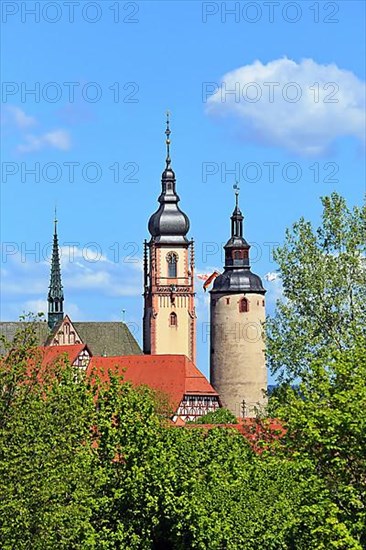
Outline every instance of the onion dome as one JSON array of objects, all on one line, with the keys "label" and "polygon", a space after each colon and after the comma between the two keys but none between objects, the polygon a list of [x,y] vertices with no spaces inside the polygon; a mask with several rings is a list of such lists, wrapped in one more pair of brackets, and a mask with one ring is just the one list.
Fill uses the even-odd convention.
[{"label": "onion dome", "polygon": [[158,209],[150,218],[148,224],[148,228],[153,240],[158,243],[167,244],[184,243],[189,241],[186,237],[190,226],[188,217],[178,206],[180,199],[176,192],[176,180],[174,171],[171,167],[170,150],[170,140],[169,113],[167,113],[166,130],[166,145],[167,149],[166,160],[166,167],[162,174],[162,191],[158,199],[160,205]]},{"label": "onion dome", "polygon": [[238,197],[239,195],[237,186],[235,186],[236,190],[236,203],[235,208],[231,217],[231,236],[224,247],[225,253],[225,261],[224,272],[215,279],[211,292],[214,293],[218,292],[223,293],[255,293],[264,294],[266,291],[259,276],[251,272],[249,256],[250,245],[246,241],[243,236],[243,216],[238,203]]}]

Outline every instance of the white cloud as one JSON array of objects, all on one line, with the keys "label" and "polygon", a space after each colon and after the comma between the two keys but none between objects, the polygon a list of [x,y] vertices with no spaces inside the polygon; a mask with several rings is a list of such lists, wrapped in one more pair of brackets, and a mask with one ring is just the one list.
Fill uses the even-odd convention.
[{"label": "white cloud", "polygon": [[[84,316],[75,303],[70,302],[68,296],[72,296],[75,302],[75,295],[80,293],[107,297],[140,296],[142,292],[141,260],[137,263],[114,262],[102,253],[95,262],[95,250],[85,248],[75,247],[72,251],[71,247],[62,247],[62,280],[65,298],[65,311],[69,312],[74,318],[80,319]],[[2,268],[1,279],[1,298],[2,312],[17,316],[23,311],[47,312],[46,301],[48,290],[50,271],[50,262],[40,254],[29,254],[26,258],[23,251],[19,250],[6,258],[6,267]],[[15,301],[18,305],[16,311],[11,306]]]},{"label": "white cloud", "polygon": [[8,120],[16,126],[21,129],[27,128],[36,124],[37,122],[35,118],[26,114],[23,110],[16,106],[9,105],[4,108],[4,112],[8,114]]},{"label": "white cloud", "polygon": [[[239,132],[242,137],[267,145],[282,147],[288,150],[304,156],[315,156],[325,153],[336,139],[342,136],[352,136],[364,142],[365,114],[365,83],[358,79],[352,72],[338,68],[336,64],[322,65],[311,59],[304,59],[299,63],[283,57],[264,64],[259,61],[243,66],[224,75],[218,89],[207,100],[207,114],[220,116],[231,115],[236,119],[239,125]],[[290,102],[298,96],[298,101]],[[236,93],[227,93],[236,89]]]},{"label": "white cloud", "polygon": [[265,280],[266,280],[270,282],[277,280],[279,278],[279,274],[276,272],[269,272],[264,276]]},{"label": "white cloud", "polygon": [[[73,269],[73,264],[83,269],[88,265],[101,262],[112,263],[101,251],[101,250],[98,244],[95,248],[89,247],[85,247],[81,248],[74,244],[60,247],[60,251],[61,265],[67,269],[69,268]],[[50,246],[48,261],[50,264],[52,257],[52,249]]]},{"label": "white cloud", "polygon": [[[266,287],[267,292],[266,297],[266,301],[267,305],[271,310],[275,306],[278,300],[284,300],[283,287],[282,281],[280,277],[276,274],[277,276],[273,279],[267,279],[270,284]],[[271,275],[273,274],[268,274]]]},{"label": "white cloud", "polygon": [[65,151],[69,149],[71,145],[71,141],[69,133],[66,130],[58,129],[53,131],[42,134],[38,136],[33,135],[29,134],[25,136],[25,143],[18,145],[17,150],[21,153],[28,153],[38,151],[47,147]]}]

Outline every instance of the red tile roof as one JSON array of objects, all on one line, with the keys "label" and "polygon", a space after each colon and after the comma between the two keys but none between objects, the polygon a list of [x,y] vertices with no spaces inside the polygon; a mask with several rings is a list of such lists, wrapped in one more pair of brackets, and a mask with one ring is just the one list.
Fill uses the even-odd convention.
[{"label": "red tile roof", "polygon": [[108,371],[123,376],[125,380],[135,385],[146,385],[156,390],[161,391],[169,396],[172,406],[177,409],[185,394],[192,395],[218,396],[216,392],[204,376],[190,360],[185,355],[137,355],[135,356],[102,357],[93,356],[87,370],[88,375],[96,374],[102,380],[108,380]]},{"label": "red tile roof", "polygon": [[259,419],[246,417],[247,418],[239,418],[237,424],[198,424],[191,423],[185,424],[185,428],[201,428],[207,430],[219,427],[229,429],[235,429],[247,439],[254,451],[261,452],[272,444],[284,437],[286,433],[286,429],[280,419],[272,418]]},{"label": "red tile roof", "polygon": [[57,358],[66,354],[66,357],[72,366],[75,361],[81,352],[86,348],[86,344],[76,344],[74,345],[52,346],[38,347],[37,350],[39,350],[41,354],[42,362],[42,366],[53,362]]}]

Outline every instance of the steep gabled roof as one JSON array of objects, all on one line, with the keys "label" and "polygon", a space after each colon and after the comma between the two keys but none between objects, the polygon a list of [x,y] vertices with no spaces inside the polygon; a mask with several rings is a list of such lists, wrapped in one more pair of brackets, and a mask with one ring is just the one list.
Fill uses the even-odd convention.
[{"label": "steep gabled roof", "polygon": [[[143,353],[126,324],[121,322],[72,322],[83,343],[87,344],[92,354],[112,356],[121,355],[138,355]],[[51,344],[54,336],[61,327],[67,315],[64,320],[59,321],[51,332],[46,322],[0,322],[0,334],[5,336],[8,341],[12,342],[17,331],[31,324],[34,326],[38,345],[42,346]],[[0,356],[5,351],[0,343]]]},{"label": "steep gabled roof", "polygon": [[172,407],[176,410],[179,406],[185,395],[219,396],[204,376],[190,360],[185,355],[138,355],[136,356],[104,357],[92,357],[87,370],[88,375],[96,375],[103,381],[109,380],[109,372],[118,375],[123,376],[124,380],[128,381],[135,385],[146,385],[155,390],[163,392],[169,396]]},{"label": "steep gabled roof", "polygon": [[121,322],[74,322],[73,325],[82,339],[82,341],[88,345],[93,355],[108,356],[131,355],[137,355],[142,354],[141,350],[126,324]]},{"label": "steep gabled roof", "polygon": [[[9,342],[13,341],[17,332],[18,331],[27,327],[30,323],[28,322],[21,322],[0,322],[0,335],[4,336]],[[37,322],[31,323],[34,326],[36,339],[37,339],[36,344],[40,345],[44,345],[50,333],[50,331],[46,321],[42,322]],[[3,347],[0,342],[0,356],[5,351]]]},{"label": "steep gabled roof", "polygon": [[84,349],[88,349],[85,344],[75,344],[77,345],[53,346],[43,346],[38,348],[42,355],[42,365],[46,365],[51,363],[58,358],[62,356],[66,356],[71,365],[74,363],[80,354]]}]

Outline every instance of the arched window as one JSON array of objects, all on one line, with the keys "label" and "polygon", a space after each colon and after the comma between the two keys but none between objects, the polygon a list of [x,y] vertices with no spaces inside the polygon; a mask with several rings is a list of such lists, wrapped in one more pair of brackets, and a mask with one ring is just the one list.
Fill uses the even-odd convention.
[{"label": "arched window", "polygon": [[173,252],[169,252],[166,257],[168,265],[168,278],[176,278],[177,276],[177,266],[178,258],[177,254]]},{"label": "arched window", "polygon": [[170,314],[169,325],[172,327],[177,327],[177,316],[175,312],[173,312]]},{"label": "arched window", "polygon": [[239,312],[244,313],[249,311],[249,303],[247,299],[246,298],[242,298],[239,303]]}]

